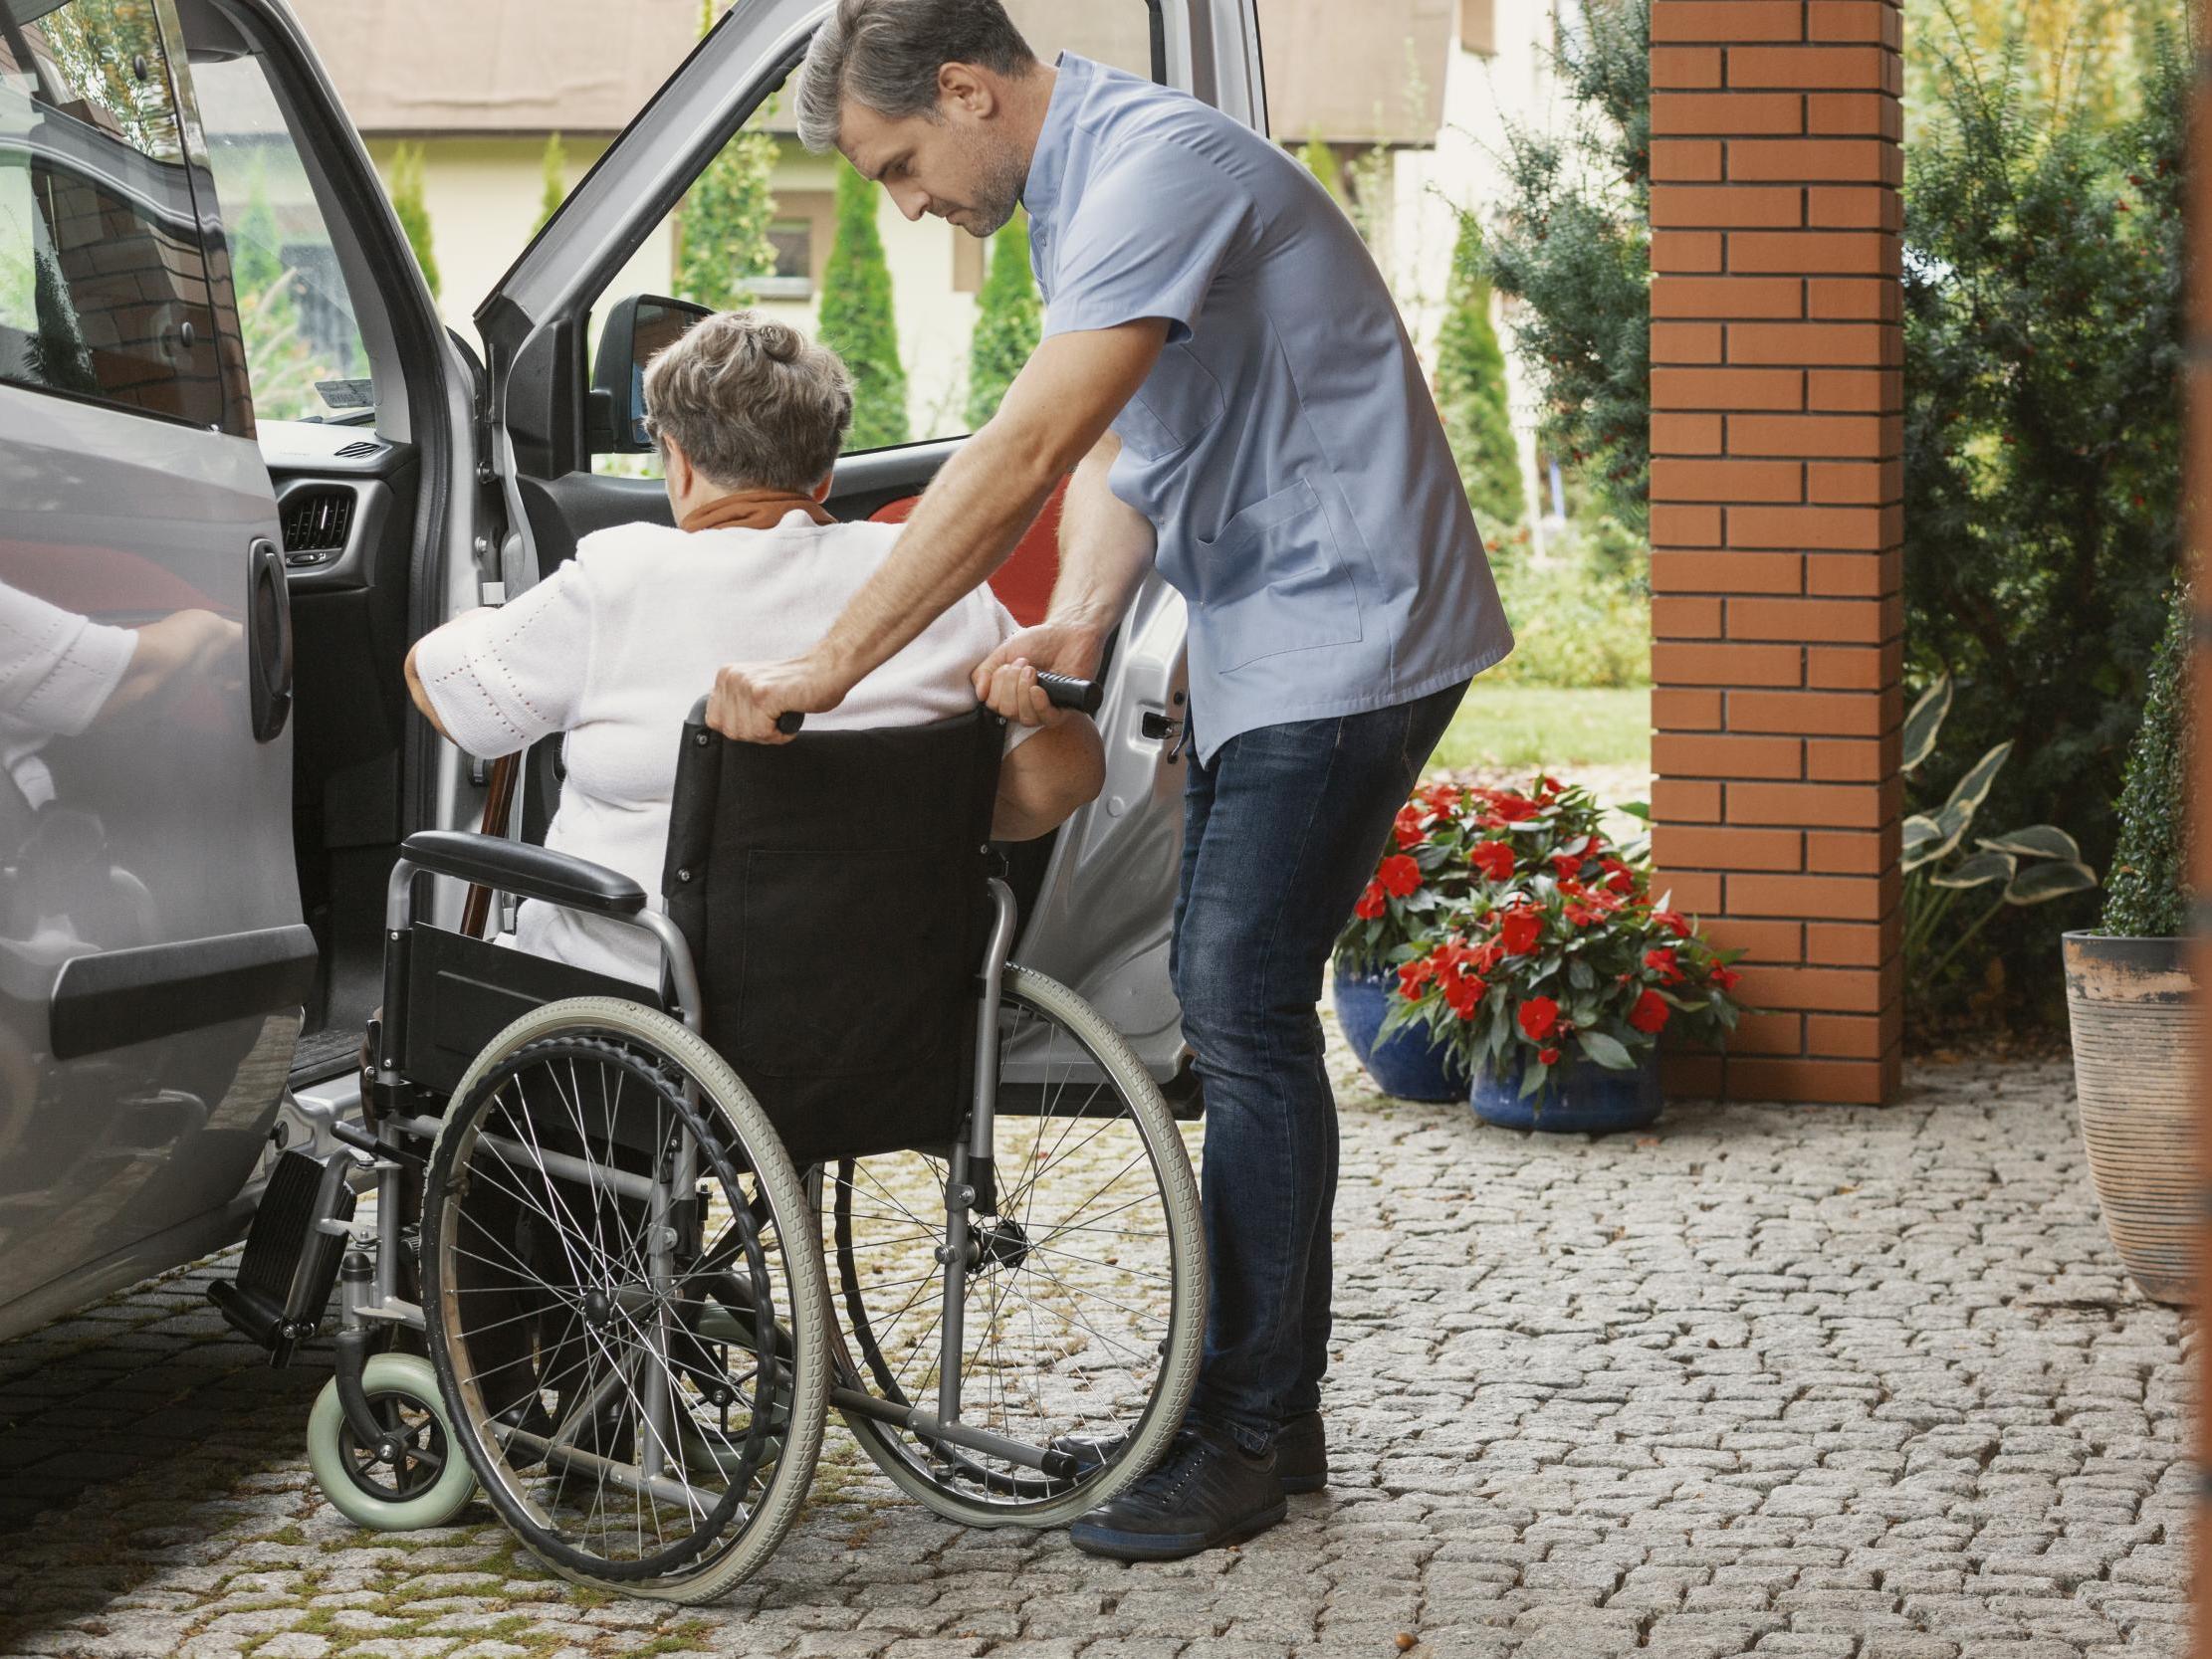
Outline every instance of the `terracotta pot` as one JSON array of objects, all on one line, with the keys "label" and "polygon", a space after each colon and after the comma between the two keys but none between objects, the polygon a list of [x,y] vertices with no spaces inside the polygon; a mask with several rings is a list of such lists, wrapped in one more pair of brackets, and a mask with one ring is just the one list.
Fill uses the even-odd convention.
[{"label": "terracotta pot", "polygon": [[2194,1156],[2195,1119],[2192,1085],[2199,1044],[2187,939],[2121,937],[2072,932],[2063,937],[2064,959],[2081,1120],[2095,1186],[2108,1234],[2135,1284],[2152,1300],[2176,1305],[2194,1301],[2194,1235],[2202,1201]]}]

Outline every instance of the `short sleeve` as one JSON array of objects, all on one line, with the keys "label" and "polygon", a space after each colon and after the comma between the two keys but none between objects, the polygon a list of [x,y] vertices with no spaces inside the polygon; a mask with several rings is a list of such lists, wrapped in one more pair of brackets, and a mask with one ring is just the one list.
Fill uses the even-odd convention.
[{"label": "short sleeve", "polygon": [[1153,316],[1169,320],[1171,344],[1189,338],[1217,276],[1241,241],[1251,207],[1249,194],[1212,161],[1173,141],[1130,146],[1095,173],[1061,231],[1043,334],[1102,329]]},{"label": "short sleeve", "polygon": [[506,605],[469,612],[425,636],[416,647],[416,671],[442,726],[457,744],[471,754],[489,758],[508,754],[576,725],[588,677],[594,618],[589,576],[578,561],[570,560],[543,581]]}]

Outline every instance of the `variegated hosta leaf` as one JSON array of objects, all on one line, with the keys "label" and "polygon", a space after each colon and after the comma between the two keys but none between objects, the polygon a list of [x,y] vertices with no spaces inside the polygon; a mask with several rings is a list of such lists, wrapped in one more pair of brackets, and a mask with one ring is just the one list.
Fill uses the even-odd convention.
[{"label": "variegated hosta leaf", "polygon": [[1982,848],[2034,858],[2050,858],[2076,862],[2081,862],[2081,851],[2075,839],[2063,830],[2051,825],[2035,825],[1997,836],[1978,839],[1976,844]]},{"label": "variegated hosta leaf", "polygon": [[1998,882],[2009,882],[2016,872],[2018,860],[2008,852],[1979,852],[1950,871],[1931,875],[1931,885],[1945,888],[1966,889]]},{"label": "variegated hosta leaf", "polygon": [[2030,865],[2020,871],[2004,893],[2005,903],[2018,906],[2035,905],[2075,893],[2091,890],[2100,885],[2096,873],[2085,864],[2077,862],[2043,862]]},{"label": "variegated hosta leaf", "polygon": [[1956,784],[1946,804],[1946,810],[1954,806],[1964,806],[1969,820],[1983,802],[1996,776],[2008,760],[2013,743],[2009,740],[1990,749]]},{"label": "variegated hosta leaf", "polygon": [[1947,672],[1937,680],[1915,703],[1904,723],[1902,738],[1902,769],[1908,772],[1915,770],[1932,754],[1940,728],[1951,707],[1953,685]]},{"label": "variegated hosta leaf", "polygon": [[[1909,873],[1954,851],[1972,821],[1973,806],[1948,803],[1933,816],[1916,815],[1905,823],[1901,869]],[[1916,833],[1915,825],[1927,826]]]}]

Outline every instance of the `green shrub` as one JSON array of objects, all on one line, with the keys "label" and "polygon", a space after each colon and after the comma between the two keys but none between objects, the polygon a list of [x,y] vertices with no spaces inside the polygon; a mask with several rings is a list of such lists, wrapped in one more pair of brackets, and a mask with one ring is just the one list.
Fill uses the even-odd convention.
[{"label": "green shrub", "polygon": [[540,210],[534,225],[534,232],[543,228],[558,209],[566,195],[565,168],[565,152],[560,133],[555,131],[549,133],[542,155],[542,186]]},{"label": "green shrub", "polygon": [[433,246],[431,226],[424,198],[424,152],[421,145],[400,143],[393,152],[387,186],[392,206],[433,298],[441,293],[441,282]]},{"label": "green shrub", "polygon": [[1480,229],[1472,214],[1462,214],[1438,347],[1437,392],[1439,411],[1469,503],[1480,514],[1506,524],[1518,523],[1525,510],[1519,451],[1510,422],[1505,364],[1490,317],[1491,288],[1482,275]]},{"label": "green shrub", "polygon": [[2177,585],[2149,676],[2147,703],[2128,757],[2118,810],[2118,836],[2102,920],[2102,931],[2109,934],[2143,937],[2178,936],[2188,930],[2186,839],[2189,676],[2188,669],[2191,598],[2187,587]]},{"label": "green shrub", "polygon": [[825,267],[818,327],[820,341],[839,353],[852,374],[856,404],[847,449],[866,450],[908,442],[907,379],[900,359],[889,268],[876,221],[878,189],[848,164],[839,165],[835,199],[835,233]]},{"label": "green shrub", "polygon": [[1312,132],[1297,152],[1298,158],[1323,186],[1340,207],[1346,206],[1346,193],[1342,166],[1335,151],[1316,130]]},{"label": "green shrub", "polygon": [[1566,98],[1578,108],[1577,124],[1564,135],[1508,125],[1505,199],[1485,237],[1487,275],[1499,292],[1524,302],[1516,346],[1542,385],[1548,412],[1543,431],[1547,448],[1577,464],[1608,514],[1636,529],[1646,520],[1650,447],[1649,0],[1589,0],[1580,33],[1564,35],[1554,59]]},{"label": "green shrub", "polygon": [[1540,565],[1515,552],[1523,537],[1510,535],[1493,542],[1493,566],[1516,642],[1513,654],[1484,677],[1484,681],[1553,687],[1638,688],[1650,684],[1651,621],[1648,588],[1638,576],[1626,579],[1606,566],[1610,553],[1586,539],[1570,556]]},{"label": "green shrub", "polygon": [[[2157,35],[2139,111],[2111,126],[2079,99],[2055,107],[2035,97],[2018,43],[1995,59],[1975,55],[1956,31],[1935,80],[1939,101],[1912,132],[1906,174],[1904,559],[1908,676],[1924,686],[1949,673],[1956,690],[1945,740],[1961,756],[2013,745],[1987,805],[1995,822],[2061,825],[2093,866],[2111,869],[2122,766],[2180,553],[2182,160],[2188,70],[2182,42],[2168,29]],[[1988,933],[2003,960],[1963,981],[2048,986],[2054,933],[2089,920],[2088,900],[2079,898],[1998,919]],[[1925,809],[1940,798],[1913,788],[1912,804]]]},{"label": "green shrub", "polygon": [[971,431],[978,430],[994,416],[1006,390],[1038,344],[1041,327],[1040,305],[1031,270],[1026,213],[1019,212],[991,239],[988,272],[979,297],[976,326],[971,342],[967,420]]}]

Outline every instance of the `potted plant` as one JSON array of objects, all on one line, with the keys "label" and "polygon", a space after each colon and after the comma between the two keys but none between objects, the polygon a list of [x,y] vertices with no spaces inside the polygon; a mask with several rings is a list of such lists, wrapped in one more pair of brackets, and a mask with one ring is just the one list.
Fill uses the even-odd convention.
[{"label": "potted plant", "polygon": [[2118,809],[2120,827],[2100,931],[2065,933],[2063,953],[2081,1121],[2094,1182],[2108,1235],[2137,1286],[2153,1301],[2182,1304],[2193,1299],[2192,1257],[2202,1198],[2194,1161],[2192,1078],[2199,1056],[2194,978],[2188,960],[2185,834],[2189,595],[2184,588],[2174,595],[2169,620],[2151,667],[2145,713],[2129,753]]},{"label": "potted plant", "polygon": [[1735,952],[1717,952],[1689,922],[1651,896],[1649,870],[1606,842],[1599,805],[1588,792],[1541,778],[1531,794],[1491,793],[1469,820],[1477,832],[1465,855],[1479,878],[1467,902],[1446,914],[1443,928],[1399,949],[1397,1006],[1386,1029],[1416,1028],[1448,1045],[1472,1074],[1471,1105],[1485,1123],[1568,1133],[1602,1132],[1649,1125],[1660,1111],[1657,1045],[1666,1029],[1717,1043],[1737,1024]]},{"label": "potted plant", "polygon": [[1396,978],[1394,961],[1410,941],[1432,931],[1440,912],[1468,897],[1475,879],[1465,857],[1469,792],[1446,781],[1418,788],[1396,816],[1391,843],[1338,939],[1333,959],[1333,995],[1339,1023],[1347,1042],[1381,1090],[1403,1099],[1445,1102],[1465,1098],[1467,1075],[1448,1045],[1415,1032],[1380,1037]]}]

